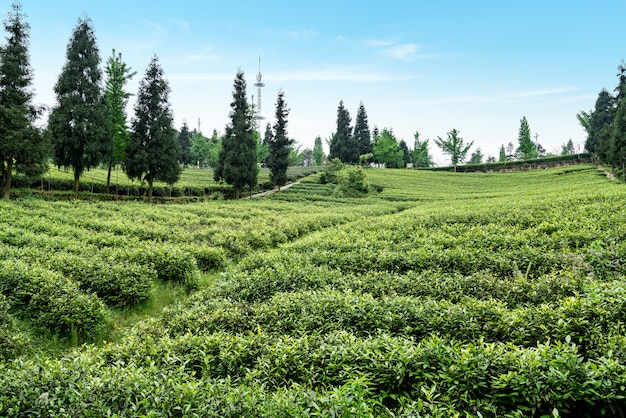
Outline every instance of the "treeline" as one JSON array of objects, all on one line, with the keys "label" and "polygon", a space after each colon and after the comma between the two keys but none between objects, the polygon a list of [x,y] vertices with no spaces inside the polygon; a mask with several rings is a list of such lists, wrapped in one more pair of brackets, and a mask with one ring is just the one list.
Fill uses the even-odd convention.
[{"label": "treeline", "polygon": [[314,151],[301,151],[287,135],[287,110],[283,91],[279,92],[276,107],[276,122],[273,127],[268,124],[263,141],[256,130],[257,114],[246,98],[246,84],[242,70],[236,73],[229,124],[220,138],[215,130],[211,139],[204,138],[200,132],[191,133],[186,123],[179,133],[174,127],[169,95],[171,90],[157,56],[153,56],[139,85],[134,112],[129,128],[125,110],[131,93],[125,90],[126,83],[136,75],[114,49],[102,72],[100,54],[91,20],[87,17],[80,18],[67,45],[66,60],[54,88],[56,99],[44,129],[34,126],[44,109],[33,104],[34,93],[31,88],[33,78],[28,48],[30,26],[26,21],[21,4],[15,2],[3,24],[8,37],[0,49],[0,178],[6,199],[10,198],[13,178],[17,173],[34,179],[46,172],[51,160],[60,168],[72,169],[74,177],[73,192],[78,194],[82,173],[100,165],[108,169],[107,192],[110,192],[110,172],[119,165],[130,179],[145,182],[148,199],[152,198],[154,181],[162,181],[171,186],[179,180],[183,166],[194,163],[214,166],[215,180],[232,185],[237,197],[244,187],[256,188],[259,165],[270,167],[270,180],[279,187],[287,182],[287,166],[294,164],[313,164]]},{"label": "treeline", "polygon": [[618,83],[613,96],[604,88],[600,91],[594,108],[588,112],[582,111],[576,115],[587,133],[585,148],[588,152],[593,154],[598,161],[609,166],[616,175],[622,178],[626,177],[626,102],[623,98],[626,94],[626,64],[622,61],[618,68]]}]

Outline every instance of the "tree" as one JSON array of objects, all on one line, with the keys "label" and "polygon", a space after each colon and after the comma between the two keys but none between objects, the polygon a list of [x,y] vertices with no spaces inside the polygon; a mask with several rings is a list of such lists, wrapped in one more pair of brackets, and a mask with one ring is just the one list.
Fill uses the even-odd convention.
[{"label": "tree", "polygon": [[484,156],[480,148],[478,148],[473,152],[470,157],[469,164],[482,164]]},{"label": "tree", "polygon": [[207,138],[203,136],[201,132],[197,132],[190,140],[190,151],[191,161],[199,167],[201,167],[207,164],[209,160],[210,152],[210,142]]},{"label": "tree", "polygon": [[609,163],[615,168],[621,171],[623,177],[626,173],[626,86],[626,66],[623,61],[618,68],[619,72],[619,83],[616,96],[617,104],[617,108],[610,132],[610,150]]},{"label": "tree", "polygon": [[271,124],[267,122],[264,135],[261,141],[258,141],[257,148],[257,162],[263,166],[267,166],[268,160],[270,153],[270,143],[273,138],[273,134]]},{"label": "tree", "polygon": [[181,129],[177,136],[177,140],[181,151],[180,163],[185,167],[193,162],[191,154],[191,140],[194,135],[189,129],[188,125],[185,120]]},{"label": "tree", "polygon": [[404,152],[398,148],[398,143],[391,129],[384,128],[380,134],[375,137],[372,146],[372,150],[375,158],[375,162],[383,164],[388,168],[396,168],[402,166],[404,159]]},{"label": "tree", "polygon": [[518,141],[519,145],[517,151],[520,155],[523,160],[533,159],[537,158],[537,154],[536,145],[532,142],[530,129],[525,115],[520,121],[520,125],[518,137]]},{"label": "tree", "polygon": [[602,89],[597,98],[594,109],[590,114],[588,121],[588,125],[586,129],[588,135],[585,144],[585,150],[591,153],[598,154],[600,146],[601,131],[612,123],[615,117],[615,99],[606,89]]},{"label": "tree", "polygon": [[515,157],[514,153],[515,147],[513,143],[511,142],[510,141],[507,145],[506,150],[506,156],[507,160],[511,161],[515,159]]},{"label": "tree", "polygon": [[429,140],[422,141],[419,139],[420,135],[417,131],[414,134],[413,160],[415,167],[425,168],[433,166],[433,161],[432,157],[429,153]]},{"label": "tree", "polygon": [[289,111],[284,100],[284,93],[281,89],[278,94],[276,105],[276,121],[273,127],[273,136],[269,144],[269,149],[268,166],[270,169],[270,179],[273,184],[280,187],[286,184],[287,180],[287,169],[289,165],[290,148],[294,141],[288,138],[286,128]]},{"label": "tree", "polygon": [[463,139],[459,135],[460,132],[455,129],[447,133],[447,139],[443,140],[440,136],[435,142],[445,154],[449,155],[455,172],[458,164],[463,162],[473,143],[473,141],[466,145],[465,146]]},{"label": "tree", "polygon": [[567,143],[562,145],[562,150],[561,155],[566,155],[575,154],[576,150],[572,140],[571,137]]},{"label": "tree", "polygon": [[368,122],[367,115],[363,102],[361,102],[358,109],[354,129],[354,139],[358,147],[358,151],[359,155],[367,154],[372,152],[371,134],[369,128]]},{"label": "tree", "polygon": [[319,166],[323,165],[324,164],[325,156],[323,149],[322,140],[320,136],[317,136],[314,141],[313,156],[312,155],[314,165]]},{"label": "tree", "polygon": [[124,85],[136,75],[127,64],[123,62],[121,53],[117,54],[113,48],[112,55],[107,61],[105,69],[106,78],[104,96],[110,119],[110,139],[107,143],[108,148],[106,154],[108,166],[107,181],[106,185],[107,193],[110,193],[110,181],[112,168],[123,161],[124,162],[126,145],[128,141],[129,133],[127,126],[126,109],[127,103],[131,94],[124,90]]},{"label": "tree", "polygon": [[498,162],[506,162],[507,160],[507,155],[504,144],[503,146],[502,144],[499,150],[499,157]]},{"label": "tree", "polygon": [[339,158],[342,162],[352,164],[356,163],[358,161],[359,153],[359,147],[352,133],[352,129],[350,125],[351,121],[349,113],[344,106],[343,101],[340,101],[337,112],[337,130],[333,135],[330,142],[329,159]]},{"label": "tree", "polygon": [[41,133],[34,125],[34,121],[42,111],[31,103],[34,95],[30,88],[32,81],[32,74],[28,49],[29,43],[29,24],[24,21],[25,17],[22,12],[22,6],[18,3],[14,3],[6,19],[3,23],[7,34],[7,44],[0,48],[0,177],[3,181],[4,198],[9,200],[11,191],[13,171],[26,173],[41,174],[47,167],[45,161],[48,148],[45,140]]},{"label": "tree", "polygon": [[54,89],[57,97],[57,103],[50,115],[48,124],[54,147],[54,160],[58,167],[72,167],[74,175],[74,194],[78,194],[80,177],[84,171],[97,166],[103,159],[109,149],[110,133],[110,119],[101,86],[102,73],[99,67],[100,61],[99,51],[96,44],[95,34],[90,18],[79,19],[66,50],[67,59]]},{"label": "tree", "polygon": [[258,172],[257,160],[256,141],[254,137],[255,115],[246,98],[246,83],[243,71],[239,70],[235,76],[232,107],[230,115],[231,121],[227,126],[222,141],[222,148],[219,155],[219,161],[213,175],[216,181],[224,180],[235,188],[235,198],[239,198],[241,190],[245,186],[252,187],[256,185]]},{"label": "tree", "polygon": [[148,199],[152,200],[153,184],[156,179],[173,185],[179,178],[181,173],[181,167],[179,163],[181,156],[180,146],[176,139],[176,132],[173,126],[173,118],[169,100],[170,86],[155,55],[148,66],[143,79],[140,81],[136,104],[134,108],[135,116],[132,120],[132,131],[126,150],[125,172],[131,180],[137,179],[148,183]]}]

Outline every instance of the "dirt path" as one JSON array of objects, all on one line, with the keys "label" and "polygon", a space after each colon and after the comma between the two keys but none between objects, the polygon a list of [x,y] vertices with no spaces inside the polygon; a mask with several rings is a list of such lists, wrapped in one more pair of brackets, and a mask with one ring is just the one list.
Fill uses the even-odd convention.
[{"label": "dirt path", "polygon": [[299,184],[299,182],[295,182],[283,186],[279,188],[277,188],[260,193],[254,194],[249,196],[248,198],[250,199],[254,198],[258,198],[271,194],[281,191],[285,190],[297,184]]}]

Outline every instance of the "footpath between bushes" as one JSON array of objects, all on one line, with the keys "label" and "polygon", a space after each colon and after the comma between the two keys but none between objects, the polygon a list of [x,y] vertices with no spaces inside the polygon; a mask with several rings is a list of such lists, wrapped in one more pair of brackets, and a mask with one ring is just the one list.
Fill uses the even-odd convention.
[{"label": "footpath between bushes", "polygon": [[258,198],[281,191],[285,190],[297,184],[299,184],[299,182],[293,182],[295,183],[290,183],[281,187],[273,189],[259,193],[248,196],[246,198],[252,199],[253,198]]}]

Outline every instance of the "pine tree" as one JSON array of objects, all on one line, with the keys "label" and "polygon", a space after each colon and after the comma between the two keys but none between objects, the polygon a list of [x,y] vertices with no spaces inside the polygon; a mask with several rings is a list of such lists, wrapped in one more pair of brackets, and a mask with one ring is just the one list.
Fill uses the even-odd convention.
[{"label": "pine tree", "polygon": [[520,122],[520,126],[519,130],[518,141],[519,145],[517,151],[521,156],[523,160],[527,160],[537,158],[537,152],[536,147],[531,138],[531,134],[528,122],[525,115]]},{"label": "pine tree", "polygon": [[604,88],[599,94],[595,104],[595,108],[590,114],[588,120],[587,132],[588,134],[585,144],[585,150],[591,153],[598,154],[600,146],[601,131],[612,123],[615,117],[615,98]]},{"label": "pine tree", "polygon": [[48,124],[54,147],[54,160],[58,167],[72,167],[74,175],[74,193],[78,195],[80,178],[84,171],[97,166],[103,159],[107,152],[110,138],[110,119],[101,86],[102,73],[99,67],[100,61],[99,51],[96,44],[95,33],[90,19],[84,18],[78,21],[67,48],[67,59],[54,89],[57,97],[57,105],[52,109]]},{"label": "pine tree", "polygon": [[482,149],[478,148],[473,152],[470,157],[469,164],[482,164],[483,162],[484,155],[482,153]]},{"label": "pine tree", "polygon": [[343,101],[340,101],[337,112],[337,129],[331,139],[329,157],[331,159],[338,158],[343,162],[353,164],[358,162],[359,152],[359,147],[352,133],[351,121],[349,113],[345,107]]},{"label": "pine tree", "polygon": [[219,155],[219,161],[213,175],[216,181],[223,180],[234,187],[235,193],[235,198],[239,198],[241,190],[246,186],[252,187],[256,186],[258,173],[256,143],[254,135],[255,123],[255,115],[246,98],[246,83],[243,71],[239,69],[234,82],[233,101],[231,105],[230,122],[226,127],[224,136],[222,140],[222,148]]},{"label": "pine tree", "polygon": [[398,144],[398,150],[402,152],[403,159],[402,163],[402,167],[407,167],[410,162],[411,164],[411,154],[408,148],[408,146],[404,140],[400,140]]},{"label": "pine tree", "polygon": [[276,106],[276,122],[273,127],[274,133],[273,137],[269,145],[268,167],[270,168],[270,179],[273,184],[280,187],[286,184],[287,180],[287,169],[289,165],[291,146],[294,141],[288,138],[286,129],[287,123],[287,118],[289,111],[284,100],[284,92],[279,90]]},{"label": "pine tree", "polygon": [[507,160],[507,155],[504,144],[503,146],[502,144],[499,150],[499,157],[498,162],[506,162]]},{"label": "pine tree", "polygon": [[144,78],[140,81],[137,99],[134,109],[135,115],[131,123],[132,130],[126,150],[125,172],[130,179],[146,180],[148,184],[148,199],[152,200],[153,184],[156,179],[172,185],[180,178],[181,168],[179,164],[181,154],[180,147],[176,139],[176,132],[173,126],[173,118],[169,102],[170,87],[167,81],[163,76],[163,71],[158,62],[158,58],[154,55],[147,69]]},{"label": "pine tree", "polygon": [[372,152],[371,133],[369,129],[368,120],[364,105],[361,101],[358,109],[355,123],[354,132],[354,138],[358,146],[359,151],[359,155],[367,154]]},{"label": "pine tree", "polygon": [[312,152],[313,164],[317,166],[320,166],[324,164],[325,156],[323,149],[323,147],[322,140],[320,136],[317,136],[314,141],[314,147]]},{"label": "pine tree", "polygon": [[616,97],[617,103],[617,110],[610,131],[610,149],[609,162],[615,169],[620,170],[622,176],[626,176],[626,66],[623,61],[618,68],[619,72],[618,76],[619,80]]},{"label": "pine tree", "polygon": [[36,118],[40,114],[41,110],[32,104],[33,92],[29,89],[32,82],[32,71],[30,67],[28,50],[30,25],[24,21],[25,17],[20,3],[14,3],[4,23],[4,27],[7,33],[7,44],[0,48],[0,177],[3,181],[4,198],[9,199],[11,191],[13,171],[31,174],[42,174],[47,167],[45,161],[48,148],[44,139],[40,132],[33,124]]},{"label": "pine tree", "polygon": [[181,150],[181,154],[180,163],[182,163],[184,167],[192,163],[191,146],[191,139],[193,136],[192,132],[189,129],[188,125],[185,120],[181,129],[177,136],[178,143]]},{"label": "pine tree", "polygon": [[447,154],[451,157],[451,161],[455,172],[458,164],[463,162],[473,143],[473,141],[466,145],[465,146],[463,139],[459,135],[460,132],[455,129],[447,133],[447,139],[445,140],[440,137],[434,141],[446,155]]},{"label": "pine tree", "polygon": [[107,185],[106,183],[107,193],[110,193],[110,186],[111,172],[113,167],[125,160],[125,150],[129,135],[127,124],[126,111],[125,111],[130,94],[124,90],[124,85],[136,75],[127,65],[122,59],[121,53],[116,55],[116,51],[112,50],[112,55],[107,61],[105,69],[105,73],[107,77],[104,96],[105,100],[111,120],[111,137],[108,145],[107,156],[108,162]]}]

